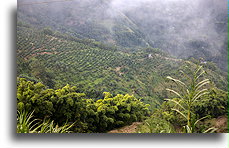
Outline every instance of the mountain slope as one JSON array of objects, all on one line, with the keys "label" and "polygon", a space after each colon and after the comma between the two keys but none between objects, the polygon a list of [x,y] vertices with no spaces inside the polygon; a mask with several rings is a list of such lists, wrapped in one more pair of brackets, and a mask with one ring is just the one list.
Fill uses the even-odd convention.
[{"label": "mountain slope", "polygon": [[[227,47],[227,6],[225,1],[221,0],[220,1],[212,0],[207,1],[203,0],[190,2],[185,1],[169,0],[162,2],[154,0],[137,0],[133,1],[127,0],[123,1],[117,0],[102,1],[104,0],[87,0],[81,1],[77,0],[62,2],[57,2],[38,4],[22,5],[31,2],[27,0],[20,0],[18,10],[18,20],[28,23],[40,28],[46,27],[50,27],[63,33],[67,33],[76,37],[94,39],[97,41],[117,46],[121,51],[132,51],[144,47],[148,47],[159,48],[179,58],[188,58],[192,57],[197,58],[203,58],[207,61],[215,62],[222,70],[227,71]],[[33,2],[38,2],[40,1],[33,0]]]},{"label": "mountain slope", "polygon": [[[24,77],[33,81],[42,81],[43,83],[51,88],[60,88],[68,84],[75,86],[77,86],[79,92],[84,92],[91,98],[102,98],[102,92],[107,91],[116,94],[120,93],[122,94],[129,93],[142,98],[147,102],[152,102],[154,98],[162,101],[168,95],[165,89],[172,84],[166,81],[166,76],[179,76],[179,70],[185,64],[185,60],[173,58],[158,49],[150,48],[139,49],[138,51],[129,53],[120,51],[113,47],[108,46],[92,40],[83,40],[47,29],[40,30],[24,24],[19,24],[17,28],[18,39],[17,42],[18,49],[17,50],[17,73],[19,77]],[[211,67],[211,63],[206,63],[204,66],[208,73],[209,78],[220,88],[225,90],[227,85],[226,74],[221,73],[220,70],[213,66]]]},{"label": "mountain slope", "polygon": [[107,2],[103,2],[99,0],[87,1],[71,1],[63,3],[50,3],[39,5],[23,5],[23,3],[30,3],[27,1],[23,2],[23,0],[20,0],[18,11],[18,19],[22,21],[33,25],[37,27],[50,27],[55,30],[70,34],[76,37],[94,39],[101,42],[118,46],[131,48],[134,47],[148,47],[149,45],[148,41],[145,40],[144,36],[135,24],[127,17],[123,13],[113,9],[106,9],[110,6]]}]

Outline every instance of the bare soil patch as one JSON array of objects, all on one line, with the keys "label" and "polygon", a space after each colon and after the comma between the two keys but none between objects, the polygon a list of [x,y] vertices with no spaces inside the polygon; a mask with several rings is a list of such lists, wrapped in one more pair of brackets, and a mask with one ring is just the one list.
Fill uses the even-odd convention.
[{"label": "bare soil patch", "polygon": [[137,130],[138,125],[142,124],[142,122],[133,122],[131,125],[125,126],[118,129],[112,130],[107,133],[136,133],[136,128]]}]

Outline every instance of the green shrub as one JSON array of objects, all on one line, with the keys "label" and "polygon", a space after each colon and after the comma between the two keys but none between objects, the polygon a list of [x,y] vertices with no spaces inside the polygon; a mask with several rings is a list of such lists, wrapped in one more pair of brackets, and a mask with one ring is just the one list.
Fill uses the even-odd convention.
[{"label": "green shrub", "polygon": [[144,123],[137,128],[137,133],[174,133],[174,131],[175,131],[173,126],[172,125],[172,124],[165,120],[164,119],[152,116],[153,117],[151,117],[144,121]]},{"label": "green shrub", "polygon": [[[76,93],[76,87],[72,87],[68,85],[60,89],[55,90],[51,89],[46,89],[45,85],[28,81],[24,78],[18,78],[17,85],[17,102],[18,110],[26,110],[30,113],[34,109],[34,117],[42,120],[47,121],[46,119],[54,120],[57,124],[62,125],[66,123],[66,121],[71,122],[76,122],[77,124],[72,127],[74,132],[103,132],[122,126],[129,124],[136,121],[141,121],[145,119],[145,117],[149,115],[149,106],[132,96],[128,95],[123,95],[119,94],[114,97],[109,93],[107,92],[104,93],[104,99],[99,99],[96,101],[92,99],[86,99],[84,93]],[[47,123],[49,124],[44,123],[43,125],[48,127],[55,124],[52,121]]]}]

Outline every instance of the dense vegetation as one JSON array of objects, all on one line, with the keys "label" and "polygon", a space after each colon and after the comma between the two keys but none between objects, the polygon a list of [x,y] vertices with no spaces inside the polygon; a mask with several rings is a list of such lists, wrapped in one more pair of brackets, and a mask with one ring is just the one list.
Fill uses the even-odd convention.
[{"label": "dense vegetation", "polygon": [[[27,7],[19,2],[17,30],[17,116],[17,133],[101,133],[128,126],[135,123],[139,125],[134,132],[141,133],[194,133],[217,132],[227,132],[228,94],[227,55],[226,47],[224,14],[219,9],[222,5],[212,5],[205,15],[200,16],[202,9],[198,9],[193,15],[198,14],[198,18],[207,19],[213,25],[208,25],[204,22],[199,26],[195,16],[182,14],[179,7],[183,8],[184,2],[179,3],[175,2],[167,5],[176,5],[175,9],[166,9],[171,15],[161,13],[161,2],[154,5],[158,7],[153,10],[150,2],[142,2],[133,9],[122,10],[113,6],[112,1],[94,0],[85,0],[81,1],[68,1],[73,5],[65,4],[61,5],[54,2],[43,5],[31,5]],[[212,17],[206,18],[212,10],[217,10]],[[190,3],[185,11],[196,5]],[[143,3],[150,6],[142,9]],[[200,0],[199,4],[206,4]],[[150,18],[147,14],[154,14]],[[182,31],[177,29],[182,27]],[[179,16],[180,19],[174,18]]]},{"label": "dense vegetation", "polygon": [[[68,84],[78,87],[80,92],[86,93],[89,98],[102,98],[102,93],[106,91],[115,94],[132,94],[137,97],[140,97],[148,103],[153,103],[146,101],[153,97],[159,101],[164,99],[167,95],[165,88],[170,85],[170,82],[166,82],[165,76],[169,75],[173,76],[178,74],[178,68],[183,66],[186,60],[176,59],[171,57],[158,49],[150,48],[145,48],[135,52],[125,52],[117,51],[115,47],[111,47],[92,40],[83,40],[66,35],[61,34],[48,29],[39,30],[25,24],[19,23],[17,31],[18,35],[18,40],[17,44],[18,48],[17,53],[17,73],[19,77],[23,77],[36,82],[42,82],[50,88],[58,89]],[[211,63],[209,62],[204,65],[211,80],[221,89],[226,90],[227,86],[226,75],[215,66],[210,67]]]},{"label": "dense vegetation", "polygon": [[[104,132],[130,124],[133,122],[146,120],[138,129],[138,133],[162,133],[185,132],[191,133],[198,132],[214,132],[218,130],[218,128],[203,124],[201,120],[217,117],[223,115],[227,115],[227,93],[211,86],[207,86],[210,81],[202,76],[205,72],[202,68],[202,66],[198,66],[191,76],[186,75],[189,80],[186,84],[180,80],[169,77],[167,77],[178,85],[187,87],[187,89],[182,87],[177,87],[178,91],[167,89],[169,91],[175,94],[179,98],[166,99],[167,101],[163,102],[160,107],[151,112],[148,107],[151,105],[145,104],[133,96],[119,94],[113,97],[109,92],[104,92],[104,98],[96,100],[92,99],[87,99],[85,93],[76,93],[76,87],[71,87],[68,85],[60,89],[55,90],[46,88],[46,86],[39,82],[35,83],[27,80],[24,78],[18,78],[17,83],[17,100],[18,116],[17,133],[49,133],[78,132],[84,133],[87,132]],[[226,132],[224,128],[222,132]]]},{"label": "dense vegetation", "polygon": [[[91,40],[83,40],[55,32],[47,28],[42,30],[38,30],[30,26],[23,24],[18,24],[18,48],[17,52],[18,56],[17,62],[18,66],[17,95],[18,109],[22,114],[34,112],[32,119],[38,119],[42,121],[30,124],[40,124],[40,125],[26,132],[68,132],[70,126],[72,132],[105,132],[112,129],[124,126],[136,121],[143,121],[148,116],[152,115],[141,128],[141,132],[175,132],[173,125],[180,126],[185,122],[179,114],[172,110],[175,100],[163,103],[163,99],[173,96],[164,89],[170,87],[177,87],[171,82],[166,80],[166,76],[181,76],[183,81],[187,81],[179,71],[185,68],[186,62],[183,60],[173,58],[157,49],[148,48],[132,53],[126,53],[117,51],[115,47],[110,47],[101,43]],[[224,74],[215,66],[210,63],[202,64],[208,73],[208,77],[213,80],[212,87],[209,94],[197,102],[193,103],[192,107],[195,113],[195,117],[203,117],[210,114],[211,118],[227,114],[227,94],[222,90],[215,88],[215,85],[224,89],[227,84]],[[190,58],[191,62],[189,67],[193,70],[198,61]],[[135,96],[127,95],[120,95],[129,93]],[[142,98],[142,102],[135,98]],[[143,102],[150,104],[146,106]],[[102,93],[108,91],[112,93]],[[56,130],[53,126],[56,124]]]},{"label": "dense vegetation", "polygon": [[65,121],[72,122],[76,123],[71,127],[74,132],[104,132],[108,130],[126,125],[136,121],[142,121],[149,113],[148,105],[146,105],[142,102],[134,97],[129,95],[121,95],[119,94],[113,97],[110,93],[104,91],[104,98],[96,101],[94,100],[85,98],[85,93],[75,93],[76,88],[68,85],[60,89],[55,90],[51,89],[47,89],[44,85],[40,83],[36,83],[20,78],[17,85],[17,105],[20,112],[34,112],[34,118],[45,120],[52,120],[56,122],[61,125],[67,122]]},{"label": "dense vegetation", "polygon": [[[28,0],[20,0],[17,15],[19,20],[27,23],[39,28],[49,27],[62,33],[66,33],[78,38],[85,39],[92,39],[104,43],[117,46],[120,51],[135,51],[141,48],[153,47],[154,48],[159,48],[164,51],[169,52],[170,54],[179,58],[187,58],[191,57],[198,58],[202,57],[207,61],[214,61],[217,65],[219,67],[225,71],[227,71],[227,5],[226,1],[219,2],[215,0],[201,0],[193,2],[183,1],[173,1],[159,2],[145,0],[134,2],[130,1],[108,0],[77,0],[60,3],[49,3],[38,5],[21,5],[21,3],[28,3]],[[39,2],[39,0],[33,0],[30,2]]]},{"label": "dense vegetation", "polygon": [[203,133],[210,132],[214,132],[218,130],[218,128],[223,130],[223,132],[227,132],[227,129],[224,129],[226,127],[217,127],[217,128],[212,125],[206,125],[200,122],[206,119],[209,119],[217,117],[221,115],[228,115],[227,106],[228,108],[227,99],[227,93],[211,86],[209,87],[210,81],[203,76],[206,72],[202,68],[202,66],[196,66],[196,70],[192,71],[188,68],[180,72],[188,79],[184,82],[180,81],[182,80],[175,79],[169,76],[167,78],[175,83],[177,87],[173,89],[168,88],[166,89],[177,96],[170,99],[166,99],[163,103],[160,108],[154,111],[151,117],[146,120],[144,124],[139,127],[138,132],[143,133],[170,133],[177,132],[192,133],[196,133],[200,132]]}]

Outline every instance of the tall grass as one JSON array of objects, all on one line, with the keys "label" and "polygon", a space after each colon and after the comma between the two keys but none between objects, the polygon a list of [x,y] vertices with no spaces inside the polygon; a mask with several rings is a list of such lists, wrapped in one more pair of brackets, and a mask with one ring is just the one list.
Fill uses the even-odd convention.
[{"label": "tall grass", "polygon": [[[204,119],[209,117],[207,116],[200,119],[196,119],[196,115],[195,114],[192,110],[194,103],[198,101],[200,98],[209,93],[209,92],[206,86],[210,83],[210,80],[203,77],[206,72],[207,71],[204,71],[203,67],[199,65],[197,65],[194,71],[190,68],[191,66],[192,65],[186,66],[185,71],[180,70],[184,77],[187,81],[187,83],[185,83],[180,80],[173,78],[169,76],[167,78],[172,81],[177,85],[178,90],[170,89],[168,88],[167,90],[174,94],[178,97],[178,102],[174,99],[167,99],[165,100],[170,101],[176,104],[176,108],[171,109],[177,112],[186,120],[187,124],[183,126],[184,130],[184,132],[188,133],[192,133],[196,131],[195,128],[199,121],[203,120]],[[213,132],[217,129],[213,128],[210,128],[203,132]]]},{"label": "tall grass", "polygon": [[25,111],[17,111],[17,133],[29,133],[33,130],[34,126],[35,126],[39,123],[35,123],[39,120],[37,119],[33,119],[33,114],[34,112],[29,113]]},{"label": "tall grass", "polygon": [[27,113],[29,112],[23,111],[18,111],[17,118],[17,133],[71,133],[70,129],[73,127],[74,123],[73,124],[69,124],[65,123],[63,126],[59,126],[59,125],[54,123],[54,121],[52,121],[44,119],[43,121],[38,119],[34,119],[33,112]]}]

